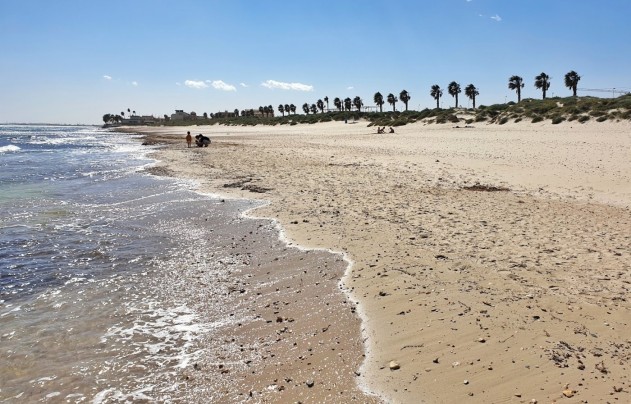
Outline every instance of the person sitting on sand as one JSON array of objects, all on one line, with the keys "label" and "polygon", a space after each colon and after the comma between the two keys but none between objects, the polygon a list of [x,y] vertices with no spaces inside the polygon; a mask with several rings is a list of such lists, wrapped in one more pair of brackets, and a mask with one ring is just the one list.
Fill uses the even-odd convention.
[{"label": "person sitting on sand", "polygon": [[385,127],[381,128],[382,127],[378,127],[377,132],[379,134],[381,134],[385,132]]},{"label": "person sitting on sand", "polygon": [[[395,133],[395,129],[394,131],[393,127],[389,127],[389,133]],[[385,131],[385,126],[384,129]]]},{"label": "person sitting on sand", "polygon": [[190,133],[190,131],[188,131],[186,137],[186,143],[187,141],[188,148],[190,148],[192,143],[192,137]]},{"label": "person sitting on sand", "polygon": [[208,146],[211,142],[211,141],[208,137],[204,136],[201,134],[200,134],[195,137],[196,141],[196,145],[199,147],[208,147]]}]

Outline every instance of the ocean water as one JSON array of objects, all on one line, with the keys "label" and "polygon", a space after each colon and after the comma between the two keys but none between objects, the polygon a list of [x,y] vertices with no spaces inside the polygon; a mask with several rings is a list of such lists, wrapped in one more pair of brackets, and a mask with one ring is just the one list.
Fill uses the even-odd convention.
[{"label": "ocean water", "polygon": [[222,324],[221,307],[206,310],[203,319],[192,303],[195,291],[178,275],[190,267],[217,272],[233,270],[225,245],[234,242],[235,234],[252,231],[239,214],[254,205],[246,201],[226,203],[219,199],[193,192],[193,183],[151,176],[143,169],[153,162],[146,156],[152,147],[143,146],[137,137],[85,126],[46,126],[0,125],[0,402],[171,402],[182,398],[187,382],[181,378],[181,370],[191,365],[204,351],[198,343],[199,337]]}]

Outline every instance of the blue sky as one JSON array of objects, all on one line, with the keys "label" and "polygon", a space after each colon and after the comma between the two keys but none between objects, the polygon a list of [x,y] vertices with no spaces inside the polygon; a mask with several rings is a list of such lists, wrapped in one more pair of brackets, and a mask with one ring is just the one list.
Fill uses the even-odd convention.
[{"label": "blue sky", "polygon": [[[522,98],[542,96],[533,86],[534,77],[543,71],[552,77],[549,95],[567,96],[572,93],[563,86],[563,75],[573,69],[581,75],[580,88],[613,88],[631,90],[631,1],[627,0],[390,0],[282,1],[231,0],[217,1],[172,1],[0,0],[0,122],[101,123],[102,114],[133,110],[139,114],[170,115],[176,108],[199,114],[269,105],[315,103],[319,98],[351,97],[360,96],[366,105],[372,105],[374,92],[399,94],[404,88],[411,94],[410,110],[436,106],[428,91],[434,83],[445,89],[450,81],[457,81],[463,88],[472,82],[479,90],[477,105],[499,103],[517,99],[507,87],[508,77],[519,74],[525,81]],[[445,92],[443,107],[453,106],[453,99]],[[579,95],[608,96],[612,94],[579,92]],[[467,106],[468,99],[461,94],[460,105]]]}]

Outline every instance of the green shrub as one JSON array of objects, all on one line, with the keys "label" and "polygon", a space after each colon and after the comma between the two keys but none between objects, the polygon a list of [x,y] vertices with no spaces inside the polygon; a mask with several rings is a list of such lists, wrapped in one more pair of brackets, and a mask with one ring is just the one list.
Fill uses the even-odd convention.
[{"label": "green shrub", "polygon": [[448,120],[453,123],[458,123],[460,121],[458,117],[454,114],[449,114],[447,117]]},{"label": "green shrub", "polygon": [[555,116],[552,120],[552,124],[559,124],[564,121],[565,121],[565,118],[561,116]]},{"label": "green shrub", "polygon": [[597,122],[603,122],[609,119],[608,116],[601,116],[596,119]]},{"label": "green shrub", "polygon": [[522,121],[522,117],[518,117],[520,118],[515,119],[515,123],[517,123],[521,121]]},{"label": "green shrub", "polygon": [[533,123],[537,123],[543,121],[543,117],[542,117],[538,115],[537,115],[535,116],[534,116],[531,122]]},{"label": "green shrub", "polygon": [[578,120],[580,123],[584,123],[590,120],[590,116],[588,115],[584,115],[580,116]]},{"label": "green shrub", "polygon": [[500,125],[502,125],[508,122],[509,118],[507,117],[502,117],[499,122]]}]

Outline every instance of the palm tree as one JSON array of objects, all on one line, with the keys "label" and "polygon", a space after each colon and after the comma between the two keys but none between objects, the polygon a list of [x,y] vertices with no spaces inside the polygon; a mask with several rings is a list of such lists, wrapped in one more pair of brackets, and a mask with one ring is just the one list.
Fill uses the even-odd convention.
[{"label": "palm tree", "polygon": [[[239,110],[237,109],[234,110],[234,115],[235,117],[239,117]],[[203,114],[205,115],[204,118],[208,117],[207,116],[206,113]]]},{"label": "palm tree", "polygon": [[264,106],[263,109],[263,113],[264,113],[267,118],[269,114],[269,108],[266,106]]},{"label": "palm tree", "polygon": [[124,111],[121,111],[120,115],[121,115],[123,119],[125,115]]},{"label": "palm tree", "polygon": [[546,93],[550,86],[550,77],[546,74],[542,72],[541,74],[535,77],[535,82],[534,84],[536,89],[541,89],[543,94],[542,98],[545,99],[546,97]]},{"label": "palm tree", "polygon": [[350,98],[348,97],[344,99],[344,106],[346,111],[350,111],[351,110],[352,102]]},{"label": "palm tree", "polygon": [[342,109],[342,102],[340,98],[338,97],[337,96],[334,100],[334,104],[338,110],[339,111],[343,110]]},{"label": "palm tree", "polygon": [[128,115],[128,117],[131,113],[130,108],[127,109]]},{"label": "palm tree", "polygon": [[311,104],[310,109],[310,111],[314,114],[318,113],[317,112],[318,106],[317,108],[316,104]]},{"label": "palm tree", "polygon": [[578,73],[572,70],[565,75],[565,86],[573,91],[573,96],[576,97],[577,95],[577,85],[581,78],[578,74]]},{"label": "palm tree", "polygon": [[405,109],[407,112],[408,108],[408,103],[411,98],[410,94],[405,90],[402,90],[400,93],[399,98],[405,105]]},{"label": "palm tree", "polygon": [[136,110],[132,111],[133,115],[136,115],[136,111],[134,111]]},{"label": "palm tree", "polygon": [[448,85],[448,92],[451,96],[455,98],[455,108],[458,108],[458,94],[461,93],[461,88],[460,86],[457,82],[453,81]]},{"label": "palm tree", "polygon": [[363,103],[360,97],[359,96],[355,96],[352,102],[355,107],[358,110],[356,111],[361,111],[361,107],[363,106]]},{"label": "palm tree", "polygon": [[309,112],[309,107],[308,103],[304,103],[302,107],[303,110],[308,116]]},{"label": "palm tree", "polygon": [[443,93],[439,85],[433,85],[431,88],[430,94],[436,101],[436,107],[438,110],[439,106],[439,101],[441,96],[442,98]]},{"label": "palm tree", "polygon": [[324,107],[324,101],[323,103],[322,99],[318,99],[317,103],[316,104],[317,108],[322,112],[320,113],[323,113]]},{"label": "palm tree", "polygon": [[382,107],[385,102],[384,101],[382,94],[379,92],[378,92],[374,94],[374,98],[373,99],[375,104],[379,106],[380,110],[381,113],[382,111]]},{"label": "palm tree", "polygon": [[475,97],[480,94],[478,90],[473,84],[469,84],[465,89],[465,94],[468,98],[472,100],[473,105],[473,109],[477,108],[476,107]]},{"label": "palm tree", "polygon": [[516,90],[518,98],[518,104],[521,100],[521,90],[524,86],[523,79],[519,76],[514,75],[509,78],[508,88],[511,90]]},{"label": "palm tree", "polygon": [[387,97],[387,99],[388,103],[392,105],[394,113],[396,110],[396,102],[398,102],[398,100],[391,92]]},{"label": "palm tree", "polygon": [[324,98],[324,102],[326,102],[327,113],[329,110],[329,100],[328,96],[325,96]]},{"label": "palm tree", "polygon": [[285,112],[289,115],[290,113],[290,106],[289,104],[285,104],[284,107]]},{"label": "palm tree", "polygon": [[271,104],[270,106],[269,104],[268,109],[269,113],[273,118],[274,114],[274,109]]},{"label": "palm tree", "polygon": [[281,103],[278,107],[278,111],[281,112],[281,113],[284,118],[284,113],[285,111],[283,103],[282,105]]},{"label": "palm tree", "polygon": [[295,115],[296,111],[296,106],[294,104],[290,104],[290,111],[293,112],[291,113]]},{"label": "palm tree", "polygon": [[259,109],[260,114],[263,115],[265,111],[264,107],[263,106],[259,106],[258,111]]}]

